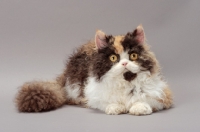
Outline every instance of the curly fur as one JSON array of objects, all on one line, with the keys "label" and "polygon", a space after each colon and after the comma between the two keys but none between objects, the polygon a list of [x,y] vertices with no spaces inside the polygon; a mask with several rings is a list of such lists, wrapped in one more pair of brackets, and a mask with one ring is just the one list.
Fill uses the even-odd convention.
[{"label": "curly fur", "polygon": [[[95,37],[95,41],[91,41],[77,49],[68,59],[64,72],[59,76],[58,76],[54,82],[44,82],[36,81],[25,83],[20,89],[16,98],[16,102],[18,110],[24,112],[36,112],[47,111],[58,108],[65,104],[76,105],[80,105],[101,110],[108,114],[114,114],[129,113],[135,115],[146,115],[159,110],[170,108],[173,103],[172,94],[166,82],[162,78],[159,64],[154,54],[150,50],[149,46],[145,43],[144,32],[142,26],[138,26],[134,31],[128,33],[124,36],[117,36],[107,35],[101,31],[97,30]],[[131,60],[129,56],[133,53],[137,54],[138,58],[135,60]],[[114,55],[118,58],[114,62],[110,60],[110,55]]]},{"label": "curly fur", "polygon": [[26,112],[33,112],[46,111],[50,110],[55,109],[65,104],[66,100],[66,94],[65,90],[56,83],[50,82],[28,82],[30,83],[25,83],[21,88],[16,98],[16,101],[19,111]]}]

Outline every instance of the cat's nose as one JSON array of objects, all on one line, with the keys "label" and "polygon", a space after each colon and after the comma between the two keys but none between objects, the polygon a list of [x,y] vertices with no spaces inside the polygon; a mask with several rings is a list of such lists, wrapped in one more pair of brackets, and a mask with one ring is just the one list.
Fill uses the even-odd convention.
[{"label": "cat's nose", "polygon": [[127,62],[123,62],[122,65],[125,66],[127,65]]}]

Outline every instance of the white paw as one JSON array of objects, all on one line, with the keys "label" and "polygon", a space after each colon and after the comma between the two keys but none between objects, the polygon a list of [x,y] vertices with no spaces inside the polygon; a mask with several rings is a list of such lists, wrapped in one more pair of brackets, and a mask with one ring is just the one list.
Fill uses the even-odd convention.
[{"label": "white paw", "polygon": [[152,109],[149,104],[148,104],[144,102],[136,102],[136,104],[135,102],[131,108],[130,107],[129,113],[135,115],[147,115],[152,113]]},{"label": "white paw", "polygon": [[111,104],[107,106],[105,112],[106,114],[113,115],[117,115],[122,113],[126,113],[126,109],[124,105],[118,104]]}]

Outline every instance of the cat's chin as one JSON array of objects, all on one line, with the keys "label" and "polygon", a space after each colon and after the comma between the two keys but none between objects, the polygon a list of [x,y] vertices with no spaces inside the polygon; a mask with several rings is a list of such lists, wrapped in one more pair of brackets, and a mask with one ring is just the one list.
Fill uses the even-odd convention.
[{"label": "cat's chin", "polygon": [[124,78],[125,80],[130,82],[130,81],[134,80],[137,76],[137,73],[134,73],[128,70],[127,71],[123,73]]}]

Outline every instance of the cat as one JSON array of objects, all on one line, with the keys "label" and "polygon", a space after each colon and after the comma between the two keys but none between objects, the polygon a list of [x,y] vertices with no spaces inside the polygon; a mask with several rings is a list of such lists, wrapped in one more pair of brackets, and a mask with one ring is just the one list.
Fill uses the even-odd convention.
[{"label": "cat", "polygon": [[172,93],[167,83],[163,79],[158,61],[146,42],[144,30],[142,25],[139,25],[133,32],[129,32],[125,35],[121,35],[117,36],[107,35],[101,30],[97,30],[95,36],[94,40],[87,43],[78,48],[69,58],[66,65],[66,68],[63,73],[56,78],[55,81],[36,81],[28,82],[22,85],[16,97],[16,103],[17,107],[20,112],[40,112],[52,110],[62,106],[65,104],[74,105],[79,105],[85,107],[97,109],[105,112],[106,114],[115,115],[128,113],[134,115],[148,115],[157,111],[170,108],[173,103]]}]

